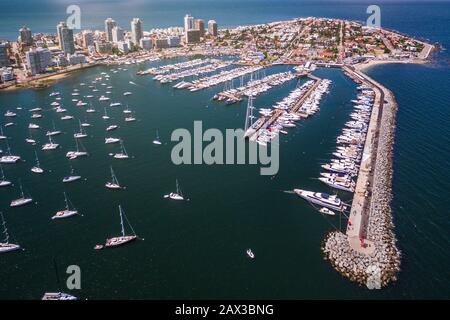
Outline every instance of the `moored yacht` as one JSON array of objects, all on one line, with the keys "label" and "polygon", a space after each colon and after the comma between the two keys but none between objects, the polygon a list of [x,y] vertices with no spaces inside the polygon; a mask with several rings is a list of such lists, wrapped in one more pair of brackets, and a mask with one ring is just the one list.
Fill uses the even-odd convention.
[{"label": "moored yacht", "polygon": [[294,189],[293,191],[299,196],[304,199],[311,203],[334,210],[338,211],[342,211],[345,209],[345,205],[337,196],[324,193],[308,191],[300,189]]},{"label": "moored yacht", "polygon": [[77,210],[74,208],[72,209],[71,210],[69,205],[70,201],[67,196],[65,192],[64,193],[65,202],[65,206],[64,210],[58,211],[52,218],[52,220],[57,219],[62,219],[70,217],[79,214]]}]

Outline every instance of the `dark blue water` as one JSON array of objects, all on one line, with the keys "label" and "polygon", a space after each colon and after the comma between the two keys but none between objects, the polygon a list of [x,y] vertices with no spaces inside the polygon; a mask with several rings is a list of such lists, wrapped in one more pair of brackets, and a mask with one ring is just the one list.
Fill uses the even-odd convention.
[{"label": "dark blue water", "polygon": [[[149,77],[135,78],[136,66],[111,79],[120,92],[132,89],[136,93],[130,98],[140,121],[127,127],[120,112],[112,114],[124,127],[120,135],[126,141],[128,152],[136,157],[115,167],[116,174],[129,189],[113,196],[102,187],[109,174],[109,148],[103,144],[103,126],[100,115],[93,116],[92,138],[84,144],[93,156],[74,163],[74,168],[89,180],[74,186],[64,186],[58,181],[70,168],[61,151],[55,155],[40,155],[42,164],[53,171],[44,177],[31,176],[28,170],[33,160],[33,149],[23,143],[26,133],[27,113],[23,112],[19,126],[8,129],[13,150],[21,154],[28,162],[4,171],[16,182],[21,177],[28,191],[39,201],[38,205],[11,212],[7,204],[17,193],[17,188],[0,193],[1,205],[15,239],[26,248],[25,252],[0,256],[0,298],[38,298],[45,290],[57,290],[52,258],[57,255],[60,268],[69,264],[79,264],[83,271],[83,290],[76,295],[88,298],[399,298],[450,298],[449,213],[450,173],[449,169],[450,70],[448,51],[435,54],[431,65],[394,65],[378,66],[369,71],[370,75],[393,90],[399,103],[394,161],[394,217],[399,246],[403,253],[402,268],[398,282],[381,291],[373,292],[355,285],[342,278],[322,259],[319,248],[324,234],[340,224],[338,219],[324,219],[303,202],[279,191],[299,187],[326,190],[314,179],[320,171],[320,163],[327,159],[334,146],[334,139],[348,117],[356,86],[337,70],[318,70],[316,75],[334,80],[331,94],[324,99],[319,114],[302,124],[282,140],[280,172],[274,179],[259,176],[257,166],[231,167],[175,166],[170,163],[170,145],[155,149],[151,143],[156,127],[167,142],[172,129],[180,127],[191,128],[194,120],[202,119],[205,126],[223,129],[238,127],[242,124],[245,112],[244,104],[227,107],[209,102],[211,97],[220,87],[196,93],[180,92],[153,82]],[[146,29],[158,26],[181,25],[185,12],[206,19],[214,18],[222,26],[257,23],[303,16],[321,16],[365,20],[368,2],[290,1],[81,1],[83,27],[102,28],[104,18],[111,16],[127,29],[132,16],[140,16]],[[381,1],[382,25],[450,47],[450,4],[441,2],[397,2]],[[20,25],[26,24],[35,31],[53,32],[57,22],[64,18],[65,1],[24,1],[19,11],[16,3],[0,0],[0,38],[14,38]],[[119,231],[116,205],[122,203],[137,232],[146,239],[125,248],[97,253],[92,250],[93,245]],[[48,106],[50,89],[38,92],[30,91],[0,95],[0,109],[19,105],[29,109],[38,105]],[[85,216],[53,225],[48,218],[63,205],[62,192],[64,188]],[[180,179],[185,190],[193,200],[187,205],[162,201],[161,195],[173,188],[175,176]],[[97,68],[83,72],[60,83],[55,89],[67,94],[81,81],[87,82],[108,68]],[[283,97],[296,83],[291,83],[256,99],[256,106],[265,106]],[[68,133],[59,139],[65,151],[74,143],[70,136],[76,124],[57,122],[57,126]],[[258,259],[251,264],[242,253],[246,247],[254,248]],[[56,115],[49,111],[44,113],[43,126],[48,127]],[[137,89],[128,84],[129,79],[137,83]],[[71,112],[84,119],[84,113]]]}]

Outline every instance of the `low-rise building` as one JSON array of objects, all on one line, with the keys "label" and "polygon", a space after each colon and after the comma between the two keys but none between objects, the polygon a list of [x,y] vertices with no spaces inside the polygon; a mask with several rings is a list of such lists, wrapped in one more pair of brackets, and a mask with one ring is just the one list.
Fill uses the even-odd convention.
[{"label": "low-rise building", "polygon": [[145,50],[149,50],[152,49],[152,42],[151,38],[149,38],[145,37],[145,38],[140,39],[139,44],[141,48]]}]

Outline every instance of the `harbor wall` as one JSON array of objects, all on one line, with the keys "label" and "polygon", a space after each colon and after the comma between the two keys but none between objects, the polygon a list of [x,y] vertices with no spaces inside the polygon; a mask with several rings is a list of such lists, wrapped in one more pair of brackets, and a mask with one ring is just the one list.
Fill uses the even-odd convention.
[{"label": "harbor wall", "polygon": [[364,285],[371,289],[376,288],[381,288],[396,280],[400,267],[400,258],[401,254],[396,245],[391,205],[392,195],[392,160],[397,104],[391,91],[355,68],[347,66],[343,68],[345,73],[358,83],[362,83],[373,88],[376,94],[375,103],[364,148],[364,152],[370,151],[363,160],[358,177],[357,188],[350,213],[349,222],[346,235],[339,231],[331,231],[325,238],[322,245],[322,249],[325,259],[329,260],[333,267],[345,277],[359,284]]}]

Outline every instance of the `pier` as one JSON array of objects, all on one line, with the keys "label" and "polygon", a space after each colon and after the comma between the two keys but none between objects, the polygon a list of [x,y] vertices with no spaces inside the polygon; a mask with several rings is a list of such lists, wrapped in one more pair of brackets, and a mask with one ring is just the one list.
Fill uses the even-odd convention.
[{"label": "pier", "polygon": [[[257,122],[253,125],[253,130],[247,130],[245,137],[252,141],[256,141],[259,135],[260,131],[265,129],[271,126],[285,111],[285,110],[276,109],[270,117],[263,117],[259,118]],[[303,118],[309,117],[308,115],[298,112],[298,111],[305,101],[315,90],[319,84],[321,79],[315,76],[308,74],[307,76],[315,82],[305,93],[293,106],[289,111],[289,112],[297,114]]]},{"label": "pier", "polygon": [[326,257],[341,274],[353,281],[371,288],[380,288],[395,280],[400,267],[400,253],[396,245],[396,239],[393,230],[392,213],[390,205],[391,200],[392,166],[392,147],[394,139],[395,117],[397,106],[393,94],[386,88],[354,67],[350,66],[344,66],[343,71],[356,82],[371,87],[375,93],[375,101],[373,106],[354,195],[350,212],[346,233],[335,231],[328,234],[324,241],[322,249]]}]

